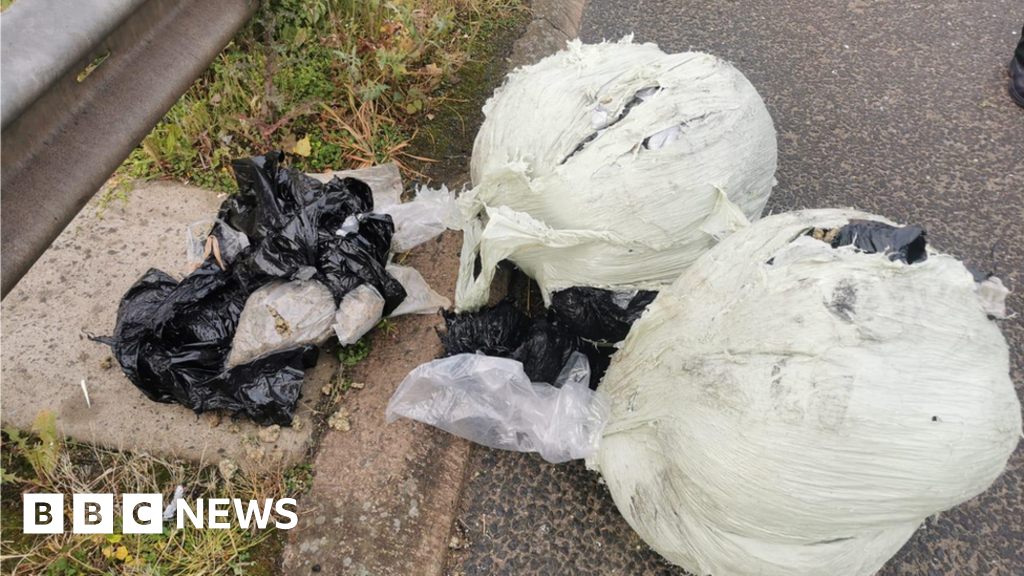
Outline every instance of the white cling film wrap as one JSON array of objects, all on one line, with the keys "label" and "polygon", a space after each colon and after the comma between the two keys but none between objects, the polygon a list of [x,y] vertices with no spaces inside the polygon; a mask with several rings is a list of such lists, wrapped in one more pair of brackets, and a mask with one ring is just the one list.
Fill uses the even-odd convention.
[{"label": "white cling film wrap", "polygon": [[929,250],[927,259],[910,264],[806,236],[807,230],[840,228],[852,218],[886,222],[883,218],[853,211],[813,210],[770,216],[733,234],[702,257],[656,298],[622,344],[603,380],[601,391],[611,397],[612,413],[597,454],[587,464],[601,472],[622,515],[653,549],[691,573],[721,576],[870,576],[892,557],[928,517],[979,495],[1000,475],[1021,436],[1021,407],[1010,378],[1008,346],[997,324],[988,317],[994,299],[956,258]]},{"label": "white cling film wrap", "polygon": [[[776,136],[770,115],[756,90],[739,71],[724,61],[703,53],[665,54],[654,44],[608,43],[586,45],[574,40],[562,51],[535,65],[515,70],[484,107],[485,119],[475,141],[472,160],[472,189],[459,196],[465,238],[456,297],[456,310],[473,311],[486,303],[496,264],[506,257],[537,281],[547,302],[551,292],[574,286],[591,286],[614,290],[659,289],[673,282],[688,265],[732,231],[759,218],[775,182]],[[481,261],[479,277],[474,271],[478,254]]]}]

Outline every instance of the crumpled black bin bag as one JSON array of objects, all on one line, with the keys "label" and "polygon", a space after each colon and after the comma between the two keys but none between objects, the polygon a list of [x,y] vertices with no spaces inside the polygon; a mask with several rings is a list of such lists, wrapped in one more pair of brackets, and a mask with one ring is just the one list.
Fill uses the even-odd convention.
[{"label": "crumpled black bin bag", "polygon": [[[337,301],[364,282],[374,286],[386,299],[386,313],[399,305],[406,296],[401,284],[385,271],[394,228],[390,216],[373,214],[372,192],[364,182],[349,178],[322,183],[294,169],[279,166],[284,154],[278,151],[259,157],[233,162],[240,191],[223,202],[217,218],[249,237],[249,246],[226,262],[224,271],[212,257],[179,282],[160,270],[151,269],[126,292],[120,303],[114,336],[93,338],[109,345],[128,378],[152,401],[182,404],[198,413],[217,409],[248,417],[262,425],[291,425],[302,387],[304,369],[316,364],[318,352],[315,346],[297,347],[270,353],[229,369],[225,367],[241,312],[249,295],[271,280],[315,278],[327,285]],[[226,232],[218,222],[210,234],[221,239]]]}]

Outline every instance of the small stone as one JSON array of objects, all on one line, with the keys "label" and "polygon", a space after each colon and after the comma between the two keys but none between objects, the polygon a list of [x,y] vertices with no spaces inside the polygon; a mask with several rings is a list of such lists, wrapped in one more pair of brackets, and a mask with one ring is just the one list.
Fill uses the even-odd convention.
[{"label": "small stone", "polygon": [[312,566],[312,572],[317,573],[321,572],[322,567],[318,564]]},{"label": "small stone", "polygon": [[107,370],[111,369],[113,365],[113,361],[112,357],[108,356],[100,360],[100,369]]},{"label": "small stone", "polygon": [[462,548],[462,541],[457,535],[452,535],[449,544],[449,548],[454,550],[458,550]]},{"label": "small stone", "polygon": [[284,338],[287,338],[292,333],[291,328],[287,321],[281,316],[278,310],[268,305],[266,307],[269,314],[275,319],[275,331]]},{"label": "small stone", "polygon": [[346,432],[351,430],[351,424],[348,418],[349,415],[348,410],[342,407],[328,418],[328,426],[333,429]]},{"label": "small stone", "polygon": [[266,450],[257,437],[248,436],[244,438],[242,442],[244,451],[249,460],[257,463],[262,462],[266,454]]},{"label": "small stone", "polygon": [[359,390],[364,389],[365,385],[364,383],[359,382],[355,382],[353,381],[350,386],[352,389],[356,389]]},{"label": "small stone", "polygon": [[330,395],[332,391],[333,387],[333,383],[329,383],[324,385],[321,389],[321,393],[326,396]]},{"label": "small stone", "polygon": [[274,424],[274,425],[263,427],[259,430],[258,435],[259,439],[264,443],[275,443],[278,439],[282,430],[279,425]]},{"label": "small stone", "polygon": [[218,468],[221,475],[224,480],[229,482],[238,469],[238,466],[232,460],[224,458],[218,464]]}]

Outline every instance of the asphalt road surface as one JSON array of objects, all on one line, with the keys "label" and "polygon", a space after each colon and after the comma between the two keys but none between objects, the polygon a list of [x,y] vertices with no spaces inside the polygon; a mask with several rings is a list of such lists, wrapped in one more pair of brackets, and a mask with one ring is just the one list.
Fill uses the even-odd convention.
[{"label": "asphalt road surface", "polygon": [[[590,0],[584,16],[582,38],[589,43],[633,33],[637,42],[656,42],[666,51],[704,50],[733,62],[757,87],[773,116],[779,139],[779,179],[768,208],[773,213],[803,208],[853,207],[926,227],[932,245],[982,270],[996,272],[1015,293],[1007,303],[1017,317],[1000,322],[1012,349],[1011,370],[1019,394],[1024,393],[1024,111],[1013,104],[1006,93],[1006,68],[1024,22],[1024,4],[1019,0],[938,1],[850,0],[808,2],[760,0]],[[579,464],[551,466],[532,456],[474,448],[470,477],[463,499],[461,515],[471,546],[452,555],[450,572],[469,575],[602,574],[683,574],[645,547],[618,514],[605,487]],[[982,496],[930,520],[880,573],[885,576],[1024,576],[1024,449],[1018,448],[1005,474]]]}]

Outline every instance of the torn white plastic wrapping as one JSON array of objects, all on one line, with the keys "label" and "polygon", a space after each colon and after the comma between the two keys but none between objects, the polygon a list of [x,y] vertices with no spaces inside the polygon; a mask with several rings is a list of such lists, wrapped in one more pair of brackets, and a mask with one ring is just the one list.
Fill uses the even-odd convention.
[{"label": "torn white plastic wrapping", "polygon": [[336,310],[333,296],[326,286],[316,280],[297,280],[289,282],[275,281],[267,284],[251,294],[247,300],[240,316],[227,365],[229,367],[244,363],[271,352],[308,344],[321,344],[329,337]]},{"label": "torn white plastic wrapping", "polygon": [[184,490],[182,485],[178,485],[175,489],[170,502],[163,512],[162,516],[162,520],[166,522],[175,519],[177,510],[177,504],[179,500],[183,498]]},{"label": "torn white plastic wrapping", "polygon": [[593,455],[608,416],[607,402],[601,395],[589,389],[590,370],[586,356],[574,352],[553,386],[546,383],[531,383],[519,361],[482,355],[462,354],[433,361],[417,367],[402,382],[391,399],[386,411],[387,422],[391,423],[401,416],[431,425],[473,442],[494,448],[524,452],[536,452],[552,464]]},{"label": "torn white plastic wrapping", "polygon": [[984,310],[991,316],[998,319],[1003,319],[1007,318],[1005,301],[1007,296],[1012,292],[1005,287],[1000,278],[995,276],[991,276],[977,284],[978,294],[982,301]]},{"label": "torn white plastic wrapping", "polygon": [[419,187],[416,198],[409,202],[394,204],[377,211],[391,215],[395,225],[395,231],[392,241],[394,252],[404,252],[438,236],[448,229],[461,230],[461,219],[454,192],[448,190],[443,184],[438,190],[423,186]]},{"label": "torn white plastic wrapping", "polygon": [[345,346],[353,344],[374,327],[381,320],[385,304],[385,298],[370,284],[361,284],[343,297],[338,307],[335,315],[333,329],[339,341],[339,345]]},{"label": "torn white plastic wrapping", "polygon": [[412,267],[389,263],[385,270],[402,285],[406,292],[406,297],[402,302],[389,316],[394,317],[406,314],[436,314],[439,309],[447,309],[452,304],[449,300],[432,289],[420,273]]},{"label": "torn white plastic wrapping", "polygon": [[853,218],[885,222],[882,218],[852,211],[818,210],[775,215],[736,232],[702,257],[657,297],[629,334],[604,377],[601,390],[610,396],[613,411],[597,454],[587,464],[600,470],[622,515],[653,549],[691,573],[721,576],[865,576],[874,574],[908,540],[925,518],[977,496],[999,476],[1021,436],[1021,407],[1009,375],[1008,346],[996,323],[987,318],[985,289],[980,291],[970,272],[954,257],[929,251],[927,259],[909,265],[883,254],[864,254],[850,246],[838,248],[806,235],[807,230],[838,228]]},{"label": "torn white plastic wrapping", "polygon": [[[775,180],[776,142],[772,121],[758,93],[739,71],[720,59],[701,53],[665,54],[653,44],[582,44],[574,40],[566,49],[532,66],[515,70],[484,107],[485,119],[475,141],[472,162],[473,189],[460,196],[465,237],[456,297],[457,310],[474,310],[486,303],[495,264],[506,257],[538,281],[546,300],[552,291],[573,286],[592,286],[615,290],[658,289],[674,281],[696,258],[737,227],[760,216]],[[482,264],[480,276],[473,274],[478,253]]]}]

